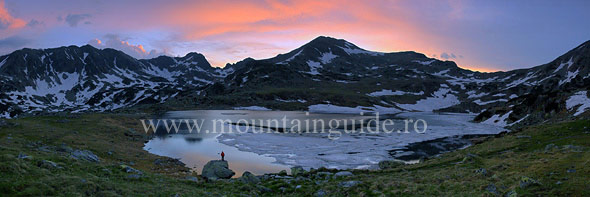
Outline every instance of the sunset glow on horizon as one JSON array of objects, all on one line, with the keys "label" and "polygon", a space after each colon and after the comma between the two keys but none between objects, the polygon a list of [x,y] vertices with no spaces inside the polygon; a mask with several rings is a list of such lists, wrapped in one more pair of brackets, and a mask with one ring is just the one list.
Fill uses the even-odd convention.
[{"label": "sunset glow on horizon", "polygon": [[115,48],[137,58],[150,58],[161,55],[183,56],[190,52],[202,53],[215,66],[220,67],[250,57],[257,59],[271,58],[281,53],[286,53],[308,42],[318,36],[328,36],[349,41],[364,49],[383,52],[416,51],[429,57],[456,62],[460,67],[485,72],[531,67],[546,63],[582,43],[590,39],[590,23],[585,22],[582,18],[590,18],[590,14],[586,11],[590,6],[589,1],[536,1],[534,5],[529,2],[507,1],[429,1],[342,1],[328,0],[324,1],[304,0],[196,1],[180,0],[176,1],[132,0],[119,2],[89,1],[70,1],[0,0],[0,54],[6,54],[21,48],[50,48],[68,45],[80,45],[89,44],[101,48]]}]

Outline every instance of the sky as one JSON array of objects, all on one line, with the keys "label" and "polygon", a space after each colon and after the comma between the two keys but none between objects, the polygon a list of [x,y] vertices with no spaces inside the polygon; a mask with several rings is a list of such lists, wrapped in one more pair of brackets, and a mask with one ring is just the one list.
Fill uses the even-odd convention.
[{"label": "sky", "polygon": [[211,1],[179,0],[123,0],[117,1],[95,0],[0,0],[0,54],[6,54],[22,48],[51,48],[68,45],[80,45],[90,44],[99,48],[114,48],[140,59],[156,57],[160,55],[183,56],[191,51],[204,54],[211,64],[219,67],[250,57],[257,59],[269,58],[281,53],[286,53],[321,35],[347,40],[364,49],[383,52],[415,51],[433,58],[455,61],[460,67],[480,71],[502,71],[535,66],[547,63],[584,42],[590,39],[590,1],[584,0],[557,1],[553,0],[475,0],[467,1],[445,0],[373,0],[369,1],[321,0],[253,0],[233,1],[217,0]]}]

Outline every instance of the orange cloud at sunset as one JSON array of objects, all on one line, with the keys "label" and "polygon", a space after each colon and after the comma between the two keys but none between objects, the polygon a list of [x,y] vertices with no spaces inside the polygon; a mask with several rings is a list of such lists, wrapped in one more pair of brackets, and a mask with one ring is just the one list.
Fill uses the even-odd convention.
[{"label": "orange cloud at sunset", "polygon": [[11,15],[5,7],[5,3],[4,0],[0,0],[0,29],[8,28],[9,29],[18,29],[23,27],[27,24],[26,23],[25,21],[21,19],[15,18]]},{"label": "orange cloud at sunset", "polygon": [[[481,71],[493,71],[529,67],[545,63],[584,41],[588,40],[587,33],[590,25],[576,22],[581,18],[590,17],[583,9],[589,6],[588,0],[565,3],[541,0],[537,5],[518,1],[476,1],[432,0],[412,1],[390,0],[354,1],[344,0],[244,0],[240,1],[226,0],[171,0],[167,1],[149,0],[132,0],[116,2],[55,0],[51,1],[38,1],[33,5],[27,1],[0,1],[0,44],[0,52],[7,53],[22,47],[54,47],[73,44],[84,44],[97,37],[103,41],[100,47],[113,47],[125,51],[132,51],[134,57],[145,58],[157,54],[182,56],[190,52],[202,52],[214,66],[223,66],[250,57],[258,59],[272,57],[280,53],[286,53],[321,35],[344,39],[368,50],[384,52],[415,51],[431,57],[455,62],[461,67]],[[105,44],[107,35],[117,35],[116,43]],[[523,7],[532,8],[523,11]]]}]

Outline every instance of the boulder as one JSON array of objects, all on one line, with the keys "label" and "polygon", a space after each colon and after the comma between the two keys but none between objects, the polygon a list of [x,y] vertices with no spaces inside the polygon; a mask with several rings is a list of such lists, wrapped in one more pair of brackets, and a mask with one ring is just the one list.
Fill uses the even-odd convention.
[{"label": "boulder", "polygon": [[99,161],[100,163],[100,158],[90,151],[86,150],[76,150],[72,151],[70,156],[75,159],[77,160],[81,160],[86,161],[98,163]]},{"label": "boulder", "polygon": [[238,180],[244,183],[249,184],[256,184],[260,183],[260,179],[251,173],[247,171],[245,171],[239,179],[238,177]]},{"label": "boulder", "polygon": [[212,160],[207,163],[203,168],[201,176],[209,180],[228,179],[235,175],[235,172],[234,172],[228,168],[228,163],[227,161],[217,160]]},{"label": "boulder", "polygon": [[294,166],[296,167],[292,167],[291,170],[291,175],[295,177],[303,174],[306,172],[301,166]]},{"label": "boulder", "polygon": [[120,167],[123,171],[127,173],[141,174],[143,173],[139,170],[133,168],[127,165],[122,164],[121,166],[120,164]]},{"label": "boulder", "polygon": [[281,170],[278,174],[278,175],[283,176],[287,176],[287,171],[285,170]]},{"label": "boulder", "polygon": [[532,185],[541,185],[541,183],[540,182],[529,177],[523,176],[522,175],[520,182],[520,188],[525,188]]},{"label": "boulder", "polygon": [[45,168],[48,169],[62,169],[62,167],[56,163],[48,160],[43,160],[39,163],[39,167]]},{"label": "boulder", "polygon": [[354,174],[348,171],[340,171],[342,172],[338,172],[333,175],[336,177],[342,177],[351,176]]},{"label": "boulder", "polygon": [[347,188],[355,186],[363,182],[359,181],[343,181],[345,182],[340,182],[339,185],[340,187],[344,187]]}]

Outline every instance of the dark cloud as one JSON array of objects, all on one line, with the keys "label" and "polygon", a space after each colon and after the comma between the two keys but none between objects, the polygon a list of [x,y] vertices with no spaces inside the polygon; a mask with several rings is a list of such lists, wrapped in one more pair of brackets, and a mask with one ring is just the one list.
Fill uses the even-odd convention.
[{"label": "dark cloud", "polygon": [[122,38],[118,35],[114,34],[108,34],[104,36],[102,40],[98,39],[89,40],[88,44],[92,45],[98,48],[111,48],[115,49],[120,50],[129,55],[139,59],[150,58],[156,57],[162,55],[167,55],[166,51],[162,51],[162,52],[155,50],[146,51],[141,44],[136,45],[128,43],[129,38]]},{"label": "dark cloud", "polygon": [[33,19],[27,23],[27,26],[30,27],[35,27],[41,25],[43,25],[43,22],[38,21],[34,19]]},{"label": "dark cloud", "polygon": [[8,49],[10,50],[14,49],[21,48],[30,43],[31,43],[31,40],[27,39],[17,36],[12,36],[2,39],[0,39],[0,48],[4,49]]},{"label": "dark cloud", "polygon": [[[76,27],[80,22],[85,22],[85,24],[87,24],[85,20],[89,19],[92,16],[88,14],[68,14],[65,18],[65,22],[72,27]],[[60,15],[60,17],[58,19],[62,17]]]}]

